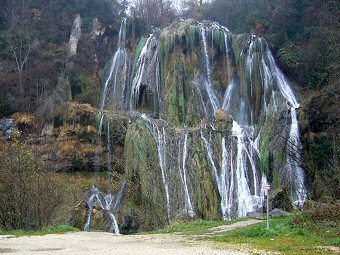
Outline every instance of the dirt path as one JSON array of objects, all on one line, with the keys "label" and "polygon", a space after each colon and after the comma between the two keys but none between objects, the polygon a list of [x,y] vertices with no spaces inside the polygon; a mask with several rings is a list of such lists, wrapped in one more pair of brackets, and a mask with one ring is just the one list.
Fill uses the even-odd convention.
[{"label": "dirt path", "polygon": [[242,221],[234,223],[234,224],[218,226],[219,227],[210,228],[207,232],[202,235],[204,236],[219,236],[223,235],[227,232],[234,230],[238,228],[246,227],[252,225],[262,222],[264,221],[262,220],[252,219],[250,220]]},{"label": "dirt path", "polygon": [[[149,254],[162,255],[174,254],[179,255],[209,255],[239,255],[254,254],[254,250],[246,246],[217,244],[212,242],[201,241],[195,240],[192,236],[172,235],[168,234],[162,235],[143,235],[117,236],[109,233],[87,232],[79,232],[75,233],[70,233],[62,235],[54,235],[38,236],[4,239],[0,240],[0,254],[42,254],[51,255],[55,254],[70,255],[91,254],[102,255],[106,254],[135,255],[145,255]],[[253,221],[246,221],[242,224],[238,223],[236,227],[240,227],[246,225],[258,223]],[[266,254],[261,251],[260,254]]]}]

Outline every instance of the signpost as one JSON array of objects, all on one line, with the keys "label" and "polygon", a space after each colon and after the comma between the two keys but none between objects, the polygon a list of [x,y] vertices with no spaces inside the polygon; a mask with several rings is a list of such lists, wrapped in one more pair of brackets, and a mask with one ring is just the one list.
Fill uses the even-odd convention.
[{"label": "signpost", "polygon": [[263,189],[267,191],[266,193],[267,199],[267,228],[268,232],[270,229],[269,214],[269,190],[271,189],[271,185],[267,184],[268,185],[264,185],[263,188]]}]

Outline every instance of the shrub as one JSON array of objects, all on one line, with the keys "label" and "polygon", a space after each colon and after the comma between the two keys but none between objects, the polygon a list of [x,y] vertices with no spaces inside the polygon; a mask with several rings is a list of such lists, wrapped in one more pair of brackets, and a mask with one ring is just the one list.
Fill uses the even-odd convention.
[{"label": "shrub", "polygon": [[309,202],[307,210],[302,214],[298,215],[294,218],[293,223],[299,224],[303,222],[311,221],[315,223],[315,222],[324,221],[336,221],[340,222],[340,213],[339,215],[340,207],[340,203],[338,202],[333,204],[325,203],[315,203]]},{"label": "shrub", "polygon": [[13,111],[11,104],[7,101],[3,101],[1,98],[0,100],[0,118],[9,116],[13,113],[14,109]]},{"label": "shrub", "polygon": [[56,207],[60,204],[61,200],[60,184],[51,174],[43,171],[42,162],[33,152],[31,148],[26,143],[15,140],[6,142],[0,150],[0,216],[0,227],[6,230],[19,229],[23,229],[27,230],[34,229],[38,229],[51,223],[52,215]]}]

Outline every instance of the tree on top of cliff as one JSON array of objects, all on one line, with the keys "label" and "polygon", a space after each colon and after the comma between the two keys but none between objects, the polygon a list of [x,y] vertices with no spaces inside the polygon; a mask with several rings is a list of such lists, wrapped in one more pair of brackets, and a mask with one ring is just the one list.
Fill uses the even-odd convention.
[{"label": "tree on top of cliff", "polygon": [[134,3],[132,10],[132,16],[141,20],[145,23],[146,27],[149,28],[153,26],[158,27],[164,26],[172,22],[175,16],[176,16],[176,12],[173,6],[171,1],[167,0],[139,0]]}]

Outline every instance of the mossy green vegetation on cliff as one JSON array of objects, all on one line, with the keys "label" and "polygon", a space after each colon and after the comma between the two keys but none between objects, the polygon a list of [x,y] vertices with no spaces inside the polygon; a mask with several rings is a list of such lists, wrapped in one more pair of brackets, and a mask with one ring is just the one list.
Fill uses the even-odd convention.
[{"label": "mossy green vegetation on cliff", "polygon": [[167,216],[164,189],[161,178],[161,170],[158,163],[157,148],[154,139],[146,127],[143,123],[137,123],[130,126],[127,133],[125,142],[126,146],[126,179],[128,186],[123,212],[130,221],[123,226],[129,230],[140,228],[141,229],[147,229],[153,226],[163,226],[167,224]]},{"label": "mossy green vegetation on cliff", "polygon": [[[183,201],[183,190],[180,184],[179,176],[176,173],[175,164],[180,156],[180,152],[173,152],[170,146],[166,148],[158,148],[154,137],[147,126],[145,122],[140,121],[130,125],[126,137],[125,146],[126,160],[126,173],[127,191],[125,199],[123,213],[131,222],[122,227],[133,231],[138,230],[147,230],[166,226],[169,222],[169,218],[187,219],[186,213],[181,208]],[[188,157],[193,159],[192,163],[187,166],[187,175],[192,203],[195,207],[195,216],[192,217],[216,220],[220,218],[220,204],[218,191],[213,179],[211,171],[205,160],[204,146],[202,142],[198,144],[191,144]],[[164,141],[167,143],[173,143],[175,149],[182,142],[174,136],[168,136],[172,139]],[[158,153],[159,149],[164,149],[162,156],[164,158],[163,169],[160,168],[160,159]],[[189,136],[194,141],[200,138],[198,133],[194,133]],[[164,131],[168,134],[177,130],[168,128]],[[171,199],[167,201],[167,196],[166,192],[172,193]],[[168,184],[168,190],[163,187]]]},{"label": "mossy green vegetation on cliff", "polygon": [[[191,104],[186,103],[193,100],[199,104],[199,99],[192,82],[195,74],[194,72],[198,70],[199,66],[197,46],[200,28],[192,25],[193,20],[187,20],[189,21],[174,24],[163,30],[160,36],[161,42],[160,52],[162,63],[162,74],[164,86],[163,89],[163,118],[174,125],[182,125],[184,124],[197,125],[201,116],[199,112],[188,109]],[[200,108],[196,106],[196,110]]]}]

